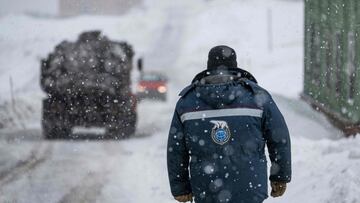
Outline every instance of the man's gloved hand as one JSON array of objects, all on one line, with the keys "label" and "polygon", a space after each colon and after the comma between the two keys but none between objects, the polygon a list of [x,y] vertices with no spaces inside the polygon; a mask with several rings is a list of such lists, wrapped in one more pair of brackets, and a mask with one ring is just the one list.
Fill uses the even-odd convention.
[{"label": "man's gloved hand", "polygon": [[286,185],[287,186],[285,182],[271,182],[272,191],[271,192],[271,196],[274,197],[278,197],[283,195],[286,189]]},{"label": "man's gloved hand", "polygon": [[192,194],[191,193],[189,194],[177,196],[175,198],[177,201],[182,202],[186,202],[191,201],[192,203]]}]

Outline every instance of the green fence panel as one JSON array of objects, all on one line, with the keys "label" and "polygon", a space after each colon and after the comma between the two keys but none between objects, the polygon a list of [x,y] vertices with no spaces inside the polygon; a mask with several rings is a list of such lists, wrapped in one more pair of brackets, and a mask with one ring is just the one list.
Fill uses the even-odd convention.
[{"label": "green fence panel", "polygon": [[304,95],[311,98],[316,104],[324,107],[343,119],[355,123],[360,122],[360,57],[360,0],[305,0],[304,61]]}]

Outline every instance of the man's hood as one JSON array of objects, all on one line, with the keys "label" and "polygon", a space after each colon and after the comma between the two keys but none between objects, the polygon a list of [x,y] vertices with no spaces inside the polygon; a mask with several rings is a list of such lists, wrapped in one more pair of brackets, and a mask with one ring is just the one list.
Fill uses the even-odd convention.
[{"label": "man's hood", "polygon": [[241,69],[237,68],[233,69],[216,70],[210,71],[206,70],[200,73],[194,78],[193,83],[195,87],[196,96],[203,101],[211,106],[215,108],[221,108],[225,106],[231,105],[236,99],[245,93],[250,91],[241,84],[240,81],[251,81],[257,83],[256,79],[248,72]]}]

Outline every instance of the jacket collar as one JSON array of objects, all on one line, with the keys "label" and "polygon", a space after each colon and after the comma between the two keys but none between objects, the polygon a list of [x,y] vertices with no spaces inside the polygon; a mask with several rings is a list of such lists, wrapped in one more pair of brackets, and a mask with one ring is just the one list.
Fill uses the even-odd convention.
[{"label": "jacket collar", "polygon": [[239,68],[228,68],[230,69],[216,70],[205,70],[197,74],[192,81],[192,83],[183,89],[179,94],[179,96],[183,97],[184,96],[198,84],[200,83],[201,79],[202,79],[208,76],[215,75],[224,74],[237,76],[238,79],[233,82],[237,82],[249,87],[254,93],[256,90],[257,85],[257,81],[253,75],[247,71],[244,70]]},{"label": "jacket collar", "polygon": [[197,83],[201,81],[201,79],[202,79],[208,76],[215,75],[223,75],[221,74],[228,75],[232,75],[236,76],[240,78],[244,78],[249,80],[255,83],[257,83],[257,81],[253,75],[247,71],[239,68],[228,68],[226,69],[207,70],[201,71],[203,72],[198,73],[192,81],[192,83]]}]

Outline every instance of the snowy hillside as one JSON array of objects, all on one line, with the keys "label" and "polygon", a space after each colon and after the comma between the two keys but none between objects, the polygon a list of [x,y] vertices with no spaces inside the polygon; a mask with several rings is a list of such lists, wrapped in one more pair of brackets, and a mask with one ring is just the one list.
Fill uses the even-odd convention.
[{"label": "snowy hillside", "polygon": [[[301,1],[263,0],[186,1],[148,0],[126,15],[119,18],[86,16],[62,19],[37,19],[26,16],[12,15],[0,18],[0,108],[0,123],[5,126],[0,131],[0,202],[123,202],[138,203],[147,202],[168,203],[173,202],[169,189],[166,168],[166,148],[167,134],[171,117],[179,91],[190,82],[195,74],[205,68],[208,50],[215,45],[224,44],[231,46],[237,51],[239,67],[246,69],[254,74],[260,85],[272,92],[288,123],[292,139],[293,167],[293,180],[284,196],[277,199],[270,198],[264,202],[300,203],[304,202],[329,203],[360,203],[360,138],[342,138],[341,133],[330,125],[326,119],[300,100],[298,95],[302,91],[303,33],[303,5]],[[81,31],[99,28],[112,39],[126,40],[133,44],[137,57],[143,56],[145,61],[145,69],[154,69],[164,71],[170,78],[170,99],[167,103],[145,102],[139,104],[139,123],[137,137],[132,139],[118,142],[42,142],[40,126],[41,112],[41,99],[45,96],[39,86],[39,60],[47,55],[62,40],[74,40]],[[29,157],[35,157],[36,167],[27,167],[12,175],[2,175]],[[269,40],[267,19],[270,14],[272,18],[272,51],[268,47]],[[138,73],[134,70],[134,80]],[[15,104],[12,103],[12,91]]]}]

